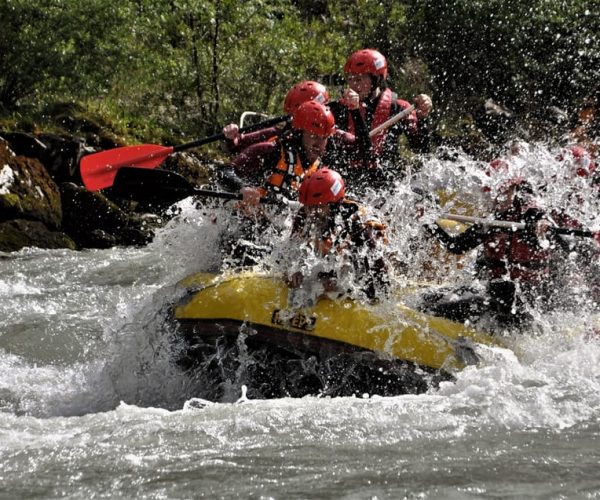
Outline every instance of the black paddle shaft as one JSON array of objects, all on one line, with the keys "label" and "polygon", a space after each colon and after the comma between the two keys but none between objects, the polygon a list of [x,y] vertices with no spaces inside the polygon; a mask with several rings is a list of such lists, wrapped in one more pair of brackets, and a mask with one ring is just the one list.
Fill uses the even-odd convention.
[{"label": "black paddle shaft", "polygon": [[587,230],[577,229],[565,227],[560,227],[552,228],[551,226],[550,230],[557,234],[571,236],[584,237],[593,238],[595,234],[591,231]]},{"label": "black paddle shaft", "polygon": [[[268,128],[275,125],[290,120],[290,115],[283,115],[267,120],[239,129],[240,134]],[[177,152],[194,148],[214,142],[220,141],[225,139],[225,135],[222,133],[211,136],[191,142],[179,145],[173,148],[173,152]]]},{"label": "black paddle shaft", "polygon": [[[121,197],[148,203],[164,205],[169,205],[191,196],[207,197],[231,200],[242,200],[242,195],[237,193],[200,189],[194,187],[182,176],[175,172],[158,169],[150,169],[131,167],[123,167],[117,173],[113,187],[113,194]],[[270,198],[261,198],[261,203],[274,204],[282,203],[278,200]]]}]

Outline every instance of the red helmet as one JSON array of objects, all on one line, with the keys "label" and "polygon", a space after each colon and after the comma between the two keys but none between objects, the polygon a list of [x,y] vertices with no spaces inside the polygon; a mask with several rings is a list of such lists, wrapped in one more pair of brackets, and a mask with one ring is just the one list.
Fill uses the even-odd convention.
[{"label": "red helmet", "polygon": [[380,76],[386,79],[387,77],[387,67],[388,69],[386,58],[378,51],[371,49],[364,49],[353,53],[348,59],[344,67],[344,73],[363,74],[370,74],[374,76]]},{"label": "red helmet", "polygon": [[[587,177],[596,170],[596,164],[593,162],[589,152],[580,146],[572,146],[567,149],[567,154],[562,154],[557,158],[561,161],[570,160],[571,172],[578,177]],[[568,152],[572,153],[570,158]]]},{"label": "red helmet", "polygon": [[327,137],[333,133],[335,126],[335,119],[329,107],[315,101],[307,101],[300,105],[293,114],[292,125],[294,129],[305,131],[318,136]]},{"label": "red helmet", "polygon": [[309,206],[322,205],[330,203],[336,203],[342,201],[345,195],[345,185],[343,179],[340,174],[327,168],[323,168],[315,171],[312,175],[305,177],[299,189],[299,199],[302,204]]},{"label": "red helmet", "polygon": [[322,104],[327,104],[329,101],[329,94],[326,87],[320,83],[313,81],[303,81],[293,86],[288,92],[284,101],[284,109],[285,113],[291,114],[302,104],[307,101],[313,100]]}]

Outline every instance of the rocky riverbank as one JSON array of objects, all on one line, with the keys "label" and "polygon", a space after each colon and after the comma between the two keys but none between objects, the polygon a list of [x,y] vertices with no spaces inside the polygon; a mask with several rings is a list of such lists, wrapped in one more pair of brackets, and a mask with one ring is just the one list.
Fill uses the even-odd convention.
[{"label": "rocky riverbank", "polygon": [[[149,213],[146,206],[143,211],[133,202],[112,196],[110,192],[90,192],[82,184],[79,172],[79,161],[85,155],[107,148],[120,146],[125,144],[118,140],[93,140],[98,138],[97,130],[82,135],[17,132],[4,132],[0,130],[0,252],[16,251],[26,247],[83,249],[88,248],[105,248],[117,245],[144,245],[150,241],[160,219]],[[164,168],[180,173],[195,185],[207,182],[210,167],[193,154],[181,153],[169,158]]]}]

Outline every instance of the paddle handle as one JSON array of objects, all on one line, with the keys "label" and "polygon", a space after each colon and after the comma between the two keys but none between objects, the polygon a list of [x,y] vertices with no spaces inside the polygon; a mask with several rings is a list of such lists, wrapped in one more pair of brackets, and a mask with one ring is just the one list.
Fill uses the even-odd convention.
[{"label": "paddle handle", "polygon": [[[519,222],[504,221],[467,216],[455,214],[443,213],[441,218],[458,222],[462,222],[474,224],[480,224],[484,226],[510,229],[515,230],[524,230],[527,224]],[[597,233],[587,230],[562,227],[551,227],[550,230],[557,234],[582,237],[597,238]]]},{"label": "paddle handle", "polygon": [[[242,193],[237,193],[218,191],[199,189],[194,189],[188,193],[194,196],[200,196],[232,200],[242,200],[243,198]],[[294,208],[298,208],[302,205],[298,202],[284,198],[275,198],[263,197],[259,199],[262,204],[279,205],[285,205]]]},{"label": "paddle handle", "polygon": [[[211,143],[223,140],[225,140],[225,136],[222,132],[205,138],[173,147],[173,152],[177,152],[195,148]],[[239,133],[246,133],[267,128],[291,119],[289,115],[283,115],[267,120],[239,129]]]},{"label": "paddle handle", "polygon": [[386,121],[380,125],[369,132],[369,137],[372,138],[380,132],[393,125],[407,116],[415,109],[415,105],[412,105],[390,118]]},{"label": "paddle handle", "polygon": [[189,192],[192,196],[200,196],[216,198],[231,200],[242,200],[242,195],[239,193],[226,192],[209,190],[199,189],[195,189]]},{"label": "paddle handle", "polygon": [[517,230],[521,230],[525,228],[525,223],[495,220],[455,214],[445,213],[440,216],[443,219],[473,224],[479,224],[485,226],[503,228]]}]

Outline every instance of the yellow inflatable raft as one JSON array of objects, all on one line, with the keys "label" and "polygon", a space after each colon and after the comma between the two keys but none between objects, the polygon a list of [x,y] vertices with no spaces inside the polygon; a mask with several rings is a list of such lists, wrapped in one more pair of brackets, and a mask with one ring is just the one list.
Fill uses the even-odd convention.
[{"label": "yellow inflatable raft", "polygon": [[[450,378],[452,373],[478,361],[477,345],[499,345],[499,339],[447,319],[431,316],[407,307],[401,298],[418,291],[418,287],[408,287],[398,292],[394,300],[373,304],[350,299],[321,299],[312,307],[293,309],[288,304],[290,291],[280,279],[266,275],[245,272],[231,275],[196,274],[179,283],[185,290],[183,298],[173,307],[173,314],[185,345],[181,360],[184,366],[197,370],[202,367],[223,374],[228,371],[218,355],[234,350],[238,358],[251,355],[255,351],[260,351],[259,362],[250,358],[238,360],[229,367],[230,376],[238,377],[240,365],[249,364],[264,375],[255,394],[263,397],[287,395],[298,396],[315,392],[335,395],[364,393],[393,394],[424,391],[431,383]],[[280,360],[272,373],[259,363],[272,367],[272,355]],[[292,366],[301,370],[294,378],[291,374]],[[241,380],[237,380],[252,388],[252,380]],[[328,368],[324,371],[314,367],[320,364]],[[300,380],[308,374],[312,380]],[[278,387],[265,387],[272,383]]]}]

